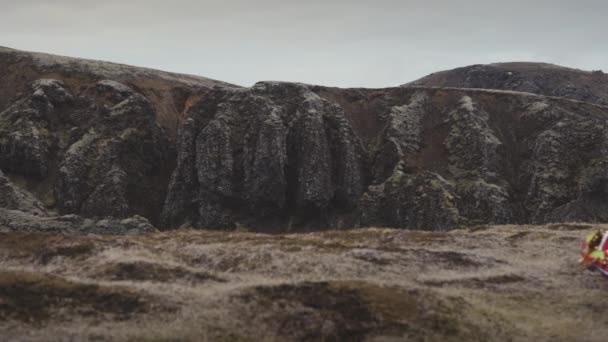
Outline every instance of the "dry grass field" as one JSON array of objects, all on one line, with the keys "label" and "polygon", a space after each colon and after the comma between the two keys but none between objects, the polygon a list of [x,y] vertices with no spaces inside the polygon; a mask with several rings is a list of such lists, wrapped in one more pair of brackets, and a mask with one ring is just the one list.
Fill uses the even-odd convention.
[{"label": "dry grass field", "polygon": [[0,232],[0,335],[2,340],[37,341],[115,340],[122,341],[418,341],[604,341],[608,333],[608,317],[603,314],[608,306],[608,280],[577,265],[580,241],[586,233],[596,228],[586,224],[561,224],[542,226],[482,226],[443,233],[372,228],[368,229],[285,235],[186,230],[130,236],[70,235]]}]

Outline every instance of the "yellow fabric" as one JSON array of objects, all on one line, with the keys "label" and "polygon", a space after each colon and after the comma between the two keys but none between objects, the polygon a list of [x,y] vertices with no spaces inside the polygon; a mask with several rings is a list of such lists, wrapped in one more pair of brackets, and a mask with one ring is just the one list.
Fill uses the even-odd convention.
[{"label": "yellow fabric", "polygon": [[587,244],[588,244],[597,236],[598,239],[600,234],[599,232],[593,232],[595,233],[591,233],[587,235],[586,240]]},{"label": "yellow fabric", "polygon": [[599,250],[596,249],[590,253],[589,256],[590,258],[595,259],[601,261],[605,261],[606,259],[605,253]]},{"label": "yellow fabric", "polygon": [[586,238],[586,244],[584,245],[583,252],[584,257],[581,259],[581,263],[585,263],[588,264],[589,262],[593,263],[606,264],[607,262],[606,254],[602,251],[599,245],[591,251],[590,245],[600,241],[602,239],[603,233],[600,231],[588,234]]}]

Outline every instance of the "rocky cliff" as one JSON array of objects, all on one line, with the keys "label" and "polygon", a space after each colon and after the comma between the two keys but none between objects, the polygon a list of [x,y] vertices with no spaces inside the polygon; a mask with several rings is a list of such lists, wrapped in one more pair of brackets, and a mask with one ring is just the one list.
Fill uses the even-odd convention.
[{"label": "rocky cliff", "polygon": [[[37,198],[51,214],[78,214],[86,217],[101,218],[112,217],[119,218],[140,215],[156,223],[164,202],[167,182],[175,164],[174,142],[177,127],[183,120],[183,112],[190,102],[215,85],[229,85],[211,80],[103,62],[90,61],[0,48],[0,169],[7,174],[6,182],[18,183],[22,191],[31,192],[27,196]],[[31,206],[17,207],[13,204],[4,208],[28,210]]]},{"label": "rocky cliff", "polygon": [[177,167],[172,177],[163,214],[164,222],[170,226],[188,221],[198,226],[230,226],[236,222],[254,227],[261,222],[266,226],[344,227],[378,225],[424,229],[445,229],[459,225],[481,223],[546,222],[566,220],[606,220],[603,213],[606,144],[606,108],[584,103],[512,92],[416,88],[399,88],[374,90],[356,89],[346,90],[273,82],[262,82],[249,89],[216,89],[198,104],[192,106],[179,136]]},{"label": "rocky cliff", "polygon": [[4,210],[26,212],[29,219],[5,219],[2,224],[17,230],[31,225],[32,216],[48,215],[53,223],[66,215],[79,215],[69,220],[93,219],[90,224],[110,218],[118,223],[135,216],[128,224],[146,230],[145,218],[163,230],[180,226],[277,231],[355,227],[375,225],[435,230],[482,223],[541,223],[557,221],[607,221],[605,204],[608,197],[607,122],[608,108],[594,103],[509,91],[423,87],[417,86],[381,89],[341,89],[290,83],[261,82],[248,89],[211,80],[113,64],[4,50],[0,50],[0,170],[0,189],[8,194],[0,203]]}]

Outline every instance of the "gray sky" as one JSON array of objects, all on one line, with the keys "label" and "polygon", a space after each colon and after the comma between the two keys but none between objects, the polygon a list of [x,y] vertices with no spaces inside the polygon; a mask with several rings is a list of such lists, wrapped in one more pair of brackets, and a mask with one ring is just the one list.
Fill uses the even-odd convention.
[{"label": "gray sky", "polygon": [[430,0],[424,1],[348,0],[226,0],[222,1],[188,0],[0,0],[0,45],[21,49],[118,62],[204,76],[247,86],[261,80],[281,80],[347,87],[382,87],[402,84],[435,71],[473,64],[507,61],[544,61],[584,69],[608,69],[608,0],[501,0]]}]

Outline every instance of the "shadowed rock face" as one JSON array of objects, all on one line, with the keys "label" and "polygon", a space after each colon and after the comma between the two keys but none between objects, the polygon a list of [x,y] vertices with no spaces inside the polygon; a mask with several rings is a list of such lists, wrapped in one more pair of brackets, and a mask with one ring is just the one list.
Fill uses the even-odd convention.
[{"label": "shadowed rock face", "polygon": [[[174,140],[177,126],[183,120],[182,113],[192,99],[220,82],[194,76],[180,75],[110,63],[85,60],[0,48],[0,168],[8,177],[4,183],[15,183],[9,189],[19,188],[40,200],[43,208],[52,214],[76,214],[99,219],[110,217],[121,219],[140,214],[157,224],[165,197],[167,183],[175,164]],[[2,208],[22,210],[32,215],[31,205],[15,206],[23,201],[24,196],[11,195],[0,202]],[[22,227],[22,220],[11,225]]]},{"label": "shadowed rock face", "polygon": [[193,106],[188,114],[189,118],[181,129],[178,144],[178,166],[173,174],[163,214],[164,223],[169,226],[182,223],[186,220],[201,226],[229,226],[237,222],[250,224],[265,222],[270,225],[327,225],[343,218],[337,213],[353,211],[366,183],[365,164],[367,158],[364,147],[339,106],[320,97],[306,86],[294,84],[261,83],[250,89],[244,90],[216,89],[197,105]]},{"label": "shadowed rock face", "polygon": [[44,216],[47,214],[42,204],[34,196],[15,185],[0,171],[0,195],[0,208],[11,210],[17,210],[34,215]]},{"label": "shadowed rock face", "polygon": [[[250,88],[237,88],[209,80],[111,64],[0,50],[0,78],[5,82],[17,80],[20,72],[28,77],[14,84],[20,93],[3,83],[1,104],[7,103],[0,112],[0,189],[7,194],[0,204],[5,211],[5,227],[32,230],[36,216],[50,216],[53,223],[66,221],[57,215],[78,215],[76,221],[92,218],[91,225],[108,217],[117,222],[138,214],[133,227],[149,231],[145,219],[164,229],[187,225],[210,228],[243,228],[267,231],[285,231],[369,226],[374,225],[440,230],[471,224],[540,223],[559,221],[606,221],[608,186],[606,107],[567,99],[506,91],[412,87],[377,89],[340,89],[279,82],[261,82]],[[44,224],[43,230],[66,230],[65,224]],[[169,98],[177,105],[167,110]]]},{"label": "shadowed rock face", "polygon": [[106,97],[106,90],[101,82],[86,89],[77,95],[61,81],[49,79],[41,79],[33,83],[30,91],[0,113],[0,167],[9,174],[23,177],[32,190],[45,199],[46,206],[68,214],[76,213],[94,217],[125,217],[135,214],[144,215],[153,220],[164,199],[164,185],[156,180],[167,178],[171,168],[173,157],[172,146],[167,137],[155,122],[155,109],[145,97],[131,90],[118,93],[112,89],[112,97]]}]

